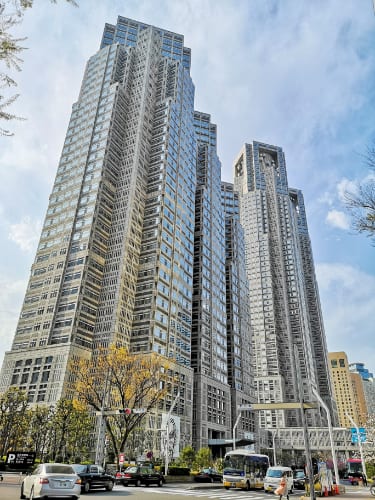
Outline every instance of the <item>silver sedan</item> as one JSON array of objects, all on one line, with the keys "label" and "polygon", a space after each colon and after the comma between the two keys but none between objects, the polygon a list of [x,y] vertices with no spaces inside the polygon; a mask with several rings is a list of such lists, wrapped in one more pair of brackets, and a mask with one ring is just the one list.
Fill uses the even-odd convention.
[{"label": "silver sedan", "polygon": [[62,498],[66,497],[78,499],[80,497],[81,485],[81,480],[74,470],[71,465],[55,463],[40,464],[31,475],[26,476],[22,483],[20,499],[33,499],[46,497],[50,498],[57,497]]}]

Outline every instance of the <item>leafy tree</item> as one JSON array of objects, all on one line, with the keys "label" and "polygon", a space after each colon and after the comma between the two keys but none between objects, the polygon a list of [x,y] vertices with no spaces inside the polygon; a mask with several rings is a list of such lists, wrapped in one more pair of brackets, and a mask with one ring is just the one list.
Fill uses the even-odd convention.
[{"label": "leafy tree", "polygon": [[17,388],[11,387],[4,393],[0,395],[0,456],[4,455],[11,449],[24,449],[25,436],[27,435],[28,423],[28,406],[26,394]]},{"label": "leafy tree", "polygon": [[104,406],[106,411],[123,410],[121,414],[108,415],[104,417],[106,432],[111,444],[113,453],[117,456],[123,451],[131,433],[139,427],[147,414],[156,408],[159,403],[167,395],[169,378],[168,371],[169,364],[165,358],[155,354],[134,355],[129,353],[127,349],[120,347],[110,346],[108,350],[102,348],[89,364],[86,360],[81,360],[71,366],[72,373],[76,380],[75,385],[75,397],[89,406],[96,412],[100,412]]},{"label": "leafy tree", "polygon": [[192,467],[196,457],[196,453],[192,446],[189,445],[182,449],[180,453],[180,455],[177,460],[176,458],[176,463],[181,466]]},{"label": "leafy tree", "polygon": [[[0,4],[0,61],[3,61],[7,70],[12,70],[20,71],[22,62],[23,62],[19,55],[27,48],[20,44],[27,38],[17,38],[13,36],[12,29],[21,23],[26,10],[33,6],[35,0],[3,0]],[[7,98],[1,94],[6,88],[18,86],[16,81],[3,71],[0,71],[0,120],[9,121],[15,119],[22,119],[11,113],[7,112],[7,108],[18,98],[19,94],[15,94]],[[8,130],[0,127],[0,135],[14,135]],[[77,6],[76,0],[65,0],[71,4]],[[49,0],[53,3],[57,3],[57,0]]]},{"label": "leafy tree", "polygon": [[37,405],[36,407],[30,410],[29,415],[30,415],[28,436],[29,438],[29,448],[35,451],[37,459],[43,460],[44,456],[47,452],[49,440],[50,422],[55,410],[51,407],[41,406]]},{"label": "leafy tree", "polygon": [[88,414],[85,408],[73,401],[68,399],[60,399],[57,404],[50,422],[49,437],[50,435],[49,454],[55,461],[59,457],[65,461],[74,456],[87,453],[87,445],[92,428],[92,424]]},{"label": "leafy tree", "polygon": [[199,449],[196,454],[194,464],[194,468],[196,468],[196,470],[200,470],[203,468],[211,467],[213,463],[212,454],[210,448],[206,447]]},{"label": "leafy tree", "polygon": [[356,192],[351,192],[347,191],[345,194],[345,199],[346,205],[350,212],[352,217],[352,225],[355,231],[359,233],[363,233],[370,237],[375,237],[375,142],[373,146],[368,148],[364,157],[366,165],[373,173],[363,183],[359,185]]}]

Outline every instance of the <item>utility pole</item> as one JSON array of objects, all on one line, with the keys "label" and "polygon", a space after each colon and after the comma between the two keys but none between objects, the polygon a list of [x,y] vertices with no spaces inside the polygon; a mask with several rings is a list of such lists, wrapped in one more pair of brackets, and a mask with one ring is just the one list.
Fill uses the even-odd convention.
[{"label": "utility pole", "polygon": [[95,460],[95,464],[103,465],[104,461],[105,451],[105,409],[107,401],[108,394],[109,376],[109,368],[106,373],[104,391],[102,395],[100,411],[95,413],[99,418],[97,432],[97,438]]}]

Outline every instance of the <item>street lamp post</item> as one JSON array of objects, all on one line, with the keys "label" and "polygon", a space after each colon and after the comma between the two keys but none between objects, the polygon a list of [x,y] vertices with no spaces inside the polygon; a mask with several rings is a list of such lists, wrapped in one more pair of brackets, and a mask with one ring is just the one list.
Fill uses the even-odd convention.
[{"label": "street lamp post", "polygon": [[272,436],[273,454],[273,465],[276,466],[276,436],[278,432],[278,429],[277,429],[272,432]]},{"label": "street lamp post", "polygon": [[233,445],[233,451],[236,447],[236,442],[235,444],[236,438],[236,429],[239,423],[241,416],[241,411],[250,411],[252,410],[252,406],[250,405],[239,405],[237,408],[239,412],[235,423],[233,427],[232,433]]},{"label": "street lamp post", "polygon": [[333,435],[332,424],[331,417],[329,409],[320,396],[315,387],[312,387],[312,391],[315,396],[318,400],[320,404],[326,412],[327,418],[327,423],[328,427],[331,446],[332,460],[333,460],[334,470],[336,482],[336,486],[340,485],[339,484],[339,476],[335,449]]},{"label": "street lamp post", "polygon": [[360,432],[358,426],[353,419],[347,412],[345,416],[349,419],[353,426],[356,430],[357,437],[359,448],[362,466],[362,471],[365,477],[367,478],[366,467],[363,454],[362,443]]},{"label": "street lamp post", "polygon": [[298,349],[297,345],[294,345],[294,359],[297,372],[297,380],[298,384],[299,398],[301,405],[301,417],[303,428],[304,439],[306,451],[306,463],[308,471],[309,481],[309,485],[310,499],[315,500],[314,478],[312,461],[310,443],[307,421],[303,404],[304,400],[302,382],[302,378],[300,366],[298,359]]}]

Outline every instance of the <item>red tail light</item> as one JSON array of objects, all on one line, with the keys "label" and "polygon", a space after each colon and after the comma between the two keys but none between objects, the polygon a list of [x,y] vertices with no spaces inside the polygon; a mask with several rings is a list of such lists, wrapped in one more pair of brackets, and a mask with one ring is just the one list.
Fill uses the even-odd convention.
[{"label": "red tail light", "polygon": [[48,478],[41,477],[39,480],[39,483],[42,484],[48,484],[49,482]]}]

